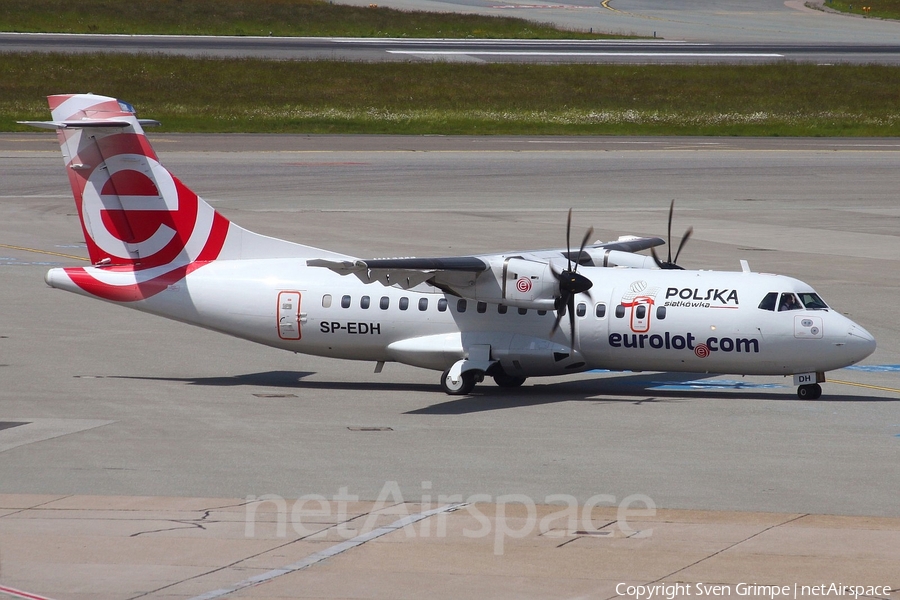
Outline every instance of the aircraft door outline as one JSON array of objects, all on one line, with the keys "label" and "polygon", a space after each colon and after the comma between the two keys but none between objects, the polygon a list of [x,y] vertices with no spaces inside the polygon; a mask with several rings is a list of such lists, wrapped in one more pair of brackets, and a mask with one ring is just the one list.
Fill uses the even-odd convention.
[{"label": "aircraft door outline", "polygon": [[278,309],[278,318],[277,329],[279,338],[283,340],[300,340],[302,336],[301,324],[304,320],[304,315],[300,312],[301,306],[301,293],[298,291],[282,291],[278,293],[277,301]]},{"label": "aircraft door outline", "polygon": [[655,303],[654,298],[647,296],[636,296],[629,302],[622,302],[623,306],[631,308],[630,321],[630,327],[633,332],[638,333],[645,333],[650,330],[651,322],[651,308]]}]

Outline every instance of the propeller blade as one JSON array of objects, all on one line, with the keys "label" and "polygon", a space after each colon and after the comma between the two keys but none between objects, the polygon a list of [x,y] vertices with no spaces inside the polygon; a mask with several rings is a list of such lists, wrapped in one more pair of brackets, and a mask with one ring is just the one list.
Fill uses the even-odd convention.
[{"label": "propeller blade", "polygon": [[677,263],[678,258],[680,255],[682,249],[685,245],[688,240],[691,236],[693,231],[693,227],[689,227],[686,231],[680,243],[675,256],[674,262]]},{"label": "propeller blade", "polygon": [[667,262],[671,264],[672,262],[671,246],[672,232],[671,234],[672,227],[674,204],[674,198],[670,204],[670,208],[668,218],[668,235],[667,239],[668,255]]},{"label": "propeller blade", "polygon": [[567,258],[568,262],[567,269],[571,270],[572,267],[571,262],[571,254],[570,235],[571,229],[572,209],[570,208],[568,212],[567,224],[566,231],[567,253]]},{"label": "propeller blade", "polygon": [[660,260],[653,247],[650,248],[652,257],[654,260],[659,269],[664,269],[666,268],[665,263],[664,263]]},{"label": "propeller blade", "polygon": [[568,310],[570,329],[570,344],[574,349],[575,341],[575,298],[574,294],[571,294],[568,299]]},{"label": "propeller blade", "polygon": [[676,263],[683,248],[693,232],[693,227],[689,227],[682,238],[676,251],[674,261],[672,257],[671,230],[672,226],[674,207],[674,198],[670,204],[667,229],[668,230],[667,253],[667,261],[661,261],[653,248],[651,246],[651,254],[656,264],[660,269],[683,270],[683,268]]},{"label": "propeller blade", "polygon": [[589,239],[593,234],[593,227],[589,227],[585,234],[580,247],[578,257],[576,260],[575,266],[572,272],[576,272],[579,265],[583,250],[587,243]]},{"label": "propeller blade", "polygon": [[560,303],[556,311],[557,315],[553,325],[551,329],[551,336],[556,333],[559,328],[562,319],[565,313],[565,303]]}]

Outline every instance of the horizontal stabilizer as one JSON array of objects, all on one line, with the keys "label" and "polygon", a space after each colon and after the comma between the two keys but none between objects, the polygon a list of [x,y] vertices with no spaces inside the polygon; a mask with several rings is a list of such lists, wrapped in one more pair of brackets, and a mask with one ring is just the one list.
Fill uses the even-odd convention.
[{"label": "horizontal stabilizer", "polygon": [[[27,125],[35,127],[55,130],[60,129],[108,128],[125,128],[133,124],[129,121],[113,119],[84,119],[86,120],[56,121],[18,121],[19,124]],[[138,123],[143,127],[151,127],[160,126],[160,121],[149,119],[137,119]]]}]

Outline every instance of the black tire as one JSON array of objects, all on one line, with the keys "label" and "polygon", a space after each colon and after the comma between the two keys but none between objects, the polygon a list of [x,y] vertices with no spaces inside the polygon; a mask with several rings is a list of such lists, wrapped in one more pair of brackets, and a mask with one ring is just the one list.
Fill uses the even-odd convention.
[{"label": "black tire", "polygon": [[499,387],[508,388],[512,388],[519,387],[526,381],[526,377],[519,377],[511,376],[505,373],[499,373],[493,376],[494,381]]},{"label": "black tire", "polygon": [[467,395],[471,393],[476,384],[476,375],[474,371],[468,371],[461,374],[458,384],[454,385],[449,379],[450,369],[444,371],[441,377],[440,384],[443,391],[449,395]]},{"label": "black tire", "polygon": [[806,385],[799,386],[797,393],[798,398],[802,400],[814,400],[820,398],[822,391],[820,384],[808,384]]}]

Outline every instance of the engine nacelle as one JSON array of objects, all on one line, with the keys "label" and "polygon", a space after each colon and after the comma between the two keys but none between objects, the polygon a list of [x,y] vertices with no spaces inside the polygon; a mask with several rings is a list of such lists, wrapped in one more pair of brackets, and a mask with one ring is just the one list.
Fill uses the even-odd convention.
[{"label": "engine nacelle", "polygon": [[616,250],[602,249],[598,249],[589,252],[594,266],[599,267],[623,267],[653,269],[659,268],[651,256]]}]

